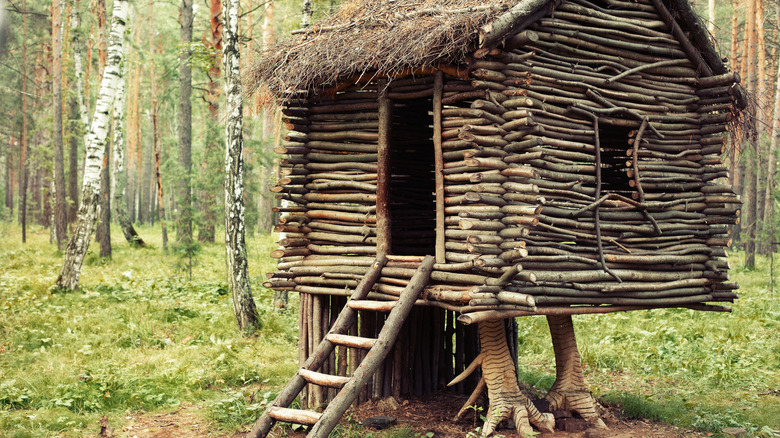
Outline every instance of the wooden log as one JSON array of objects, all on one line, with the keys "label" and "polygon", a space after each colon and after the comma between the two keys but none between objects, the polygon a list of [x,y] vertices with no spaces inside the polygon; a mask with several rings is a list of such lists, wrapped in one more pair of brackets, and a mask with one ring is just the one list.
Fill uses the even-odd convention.
[{"label": "wooden log", "polygon": [[[398,302],[399,311],[390,315],[385,323],[382,331],[379,335],[377,344],[366,357],[359,368],[354,373],[351,380],[333,400],[330,404],[331,409],[322,416],[310,433],[317,437],[318,430],[326,430],[330,432],[354,398],[359,388],[357,384],[351,384],[365,378],[365,370],[377,364],[381,357],[385,357],[392,347],[392,343],[386,342],[385,339],[395,339],[401,330],[404,318],[415,304],[417,293],[414,297],[410,294],[403,296]],[[409,286],[411,290],[422,290],[429,279],[434,262],[434,257],[426,257],[418,271],[412,279]]]}]

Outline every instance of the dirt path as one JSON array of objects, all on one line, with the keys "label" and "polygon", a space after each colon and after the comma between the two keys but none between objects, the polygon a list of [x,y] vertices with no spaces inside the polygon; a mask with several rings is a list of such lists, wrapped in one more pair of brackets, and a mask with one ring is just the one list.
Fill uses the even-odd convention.
[{"label": "dirt path", "polygon": [[[429,432],[433,432],[433,438],[467,438],[470,433],[475,433],[480,423],[473,423],[473,415],[467,415],[467,419],[456,422],[450,421],[466,397],[442,393],[406,400],[400,405],[393,402],[368,402],[347,413],[345,427],[359,428],[358,424],[367,418],[382,415],[396,418],[398,426],[407,426],[423,436]],[[126,415],[123,426],[113,432],[113,438],[197,438],[203,437],[230,438],[244,437],[246,430],[228,434],[215,432],[203,418],[197,407],[192,405],[184,405],[175,411],[159,414],[137,413]],[[538,434],[538,438],[707,438],[706,434],[680,429],[673,426],[637,420],[620,420],[616,411],[610,409],[601,414],[610,429],[605,432],[591,430],[572,432],[559,431],[549,434]],[[306,433],[277,429],[270,435],[278,437],[304,438]],[[507,429],[499,429],[493,436],[516,437],[515,431]]]}]

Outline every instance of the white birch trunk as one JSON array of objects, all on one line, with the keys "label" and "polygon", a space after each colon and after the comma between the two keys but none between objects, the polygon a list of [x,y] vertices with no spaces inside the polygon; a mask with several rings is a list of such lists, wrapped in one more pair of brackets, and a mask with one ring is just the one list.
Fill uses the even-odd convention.
[{"label": "white birch trunk", "polygon": [[715,29],[715,0],[708,0],[708,22],[707,26],[709,33],[714,35]]},{"label": "white birch trunk", "polygon": [[71,291],[78,288],[81,270],[98,215],[100,203],[100,174],[104,156],[104,151],[111,119],[112,105],[117,94],[117,84],[120,76],[123,57],[123,42],[128,12],[128,0],[115,0],[113,6],[111,32],[109,37],[108,58],[97,99],[95,112],[89,132],[86,147],[86,155],[82,191],[82,199],[74,232],[67,246],[63,267],[56,283],[57,288],[66,291]]},{"label": "white birch trunk", "polygon": [[89,122],[84,96],[84,91],[85,85],[83,77],[82,52],[82,44],[80,40],[80,33],[77,31],[80,24],[80,12],[75,4],[72,8],[70,20],[71,22],[71,47],[73,52],[74,70],[78,106],[80,119],[82,124],[80,128],[84,130],[83,140],[85,145],[87,144],[88,134],[87,129]]},{"label": "white birch trunk", "polygon": [[303,6],[301,26],[303,28],[309,27],[312,23],[313,9],[313,4],[312,0],[303,0]]},{"label": "white birch trunk", "polygon": [[240,55],[238,42],[239,0],[225,0],[223,6],[223,15],[225,22],[223,28],[223,60],[225,75],[226,115],[226,126],[225,130],[226,144],[225,214],[227,265],[228,278],[232,294],[234,309],[239,329],[245,332],[251,331],[257,326],[256,309],[249,282],[246,252],[244,218],[244,188],[243,179],[244,167],[242,149],[242,109],[243,103],[240,76]]},{"label": "white birch trunk", "polygon": [[125,121],[126,85],[125,74],[123,70],[117,79],[116,94],[116,99],[113,106],[113,138],[111,182],[111,197],[117,219],[124,236],[129,244],[144,247],[145,243],[133,226],[128,216],[126,199],[127,175],[124,167],[125,159],[125,134],[124,125]]}]

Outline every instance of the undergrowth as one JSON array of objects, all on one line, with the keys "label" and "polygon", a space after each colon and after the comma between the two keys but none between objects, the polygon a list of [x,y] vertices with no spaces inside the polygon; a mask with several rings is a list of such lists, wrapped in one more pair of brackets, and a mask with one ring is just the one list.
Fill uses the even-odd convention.
[{"label": "undergrowth", "polygon": [[[100,260],[96,248],[87,256],[79,292],[52,293],[51,287],[61,267],[62,255],[49,243],[47,230],[33,228],[28,234],[28,243],[22,246],[18,227],[5,223],[0,230],[0,437],[80,437],[98,432],[97,419],[108,414],[111,425],[121,425],[126,412],[171,410],[181,405],[195,405],[215,429],[230,433],[247,428],[297,369],[297,296],[292,295],[289,311],[278,315],[271,308],[272,292],[261,287],[266,272],[274,271],[273,261],[267,256],[274,247],[271,235],[247,239],[250,273],[262,328],[250,337],[242,337],[236,327],[225,279],[224,248],[221,244],[202,245],[190,281],[186,273],[176,269],[177,255],[163,253],[156,229],[140,228],[148,248],[131,248],[116,230],[113,259]],[[754,436],[769,436],[780,427],[780,307],[777,293],[770,295],[768,260],[760,258],[757,269],[749,271],[740,266],[738,253],[732,260],[732,279],[742,286],[732,314],[678,310],[661,310],[574,317],[587,382],[593,393],[605,403],[617,406],[624,418],[645,418],[715,433],[728,426],[743,426]],[[520,319],[520,378],[541,396],[554,382],[554,361],[545,318],[533,317]],[[398,427],[390,432],[368,432],[349,418],[337,427],[338,437],[419,437],[420,433]]]}]

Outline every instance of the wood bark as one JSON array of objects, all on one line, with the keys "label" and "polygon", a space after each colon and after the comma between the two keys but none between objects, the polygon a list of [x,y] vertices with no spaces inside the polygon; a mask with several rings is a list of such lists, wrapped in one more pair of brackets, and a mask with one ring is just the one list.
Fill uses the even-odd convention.
[{"label": "wood bark", "polygon": [[134,228],[127,211],[127,174],[125,170],[125,121],[124,114],[126,98],[125,76],[121,75],[117,78],[116,97],[112,110],[113,128],[112,154],[111,189],[116,217],[125,238],[128,243],[142,247],[145,246],[145,242]]},{"label": "wood bark", "polygon": [[[751,268],[755,266],[757,225],[756,221],[757,205],[757,155],[759,150],[758,131],[758,116],[756,106],[751,106],[748,111],[746,133],[746,143],[747,149],[743,160],[746,171],[743,190],[745,203],[744,208],[746,212],[742,236],[744,240],[745,254],[745,266]],[[745,31],[747,40],[746,51],[747,75],[747,82],[748,92],[755,95],[757,88],[756,29],[756,0],[747,0]]]},{"label": "wood bark", "polygon": [[72,5],[70,17],[70,48],[73,57],[74,81],[76,92],[70,98],[70,112],[69,129],[70,133],[69,150],[68,203],[68,223],[75,222],[78,209],[78,171],[79,167],[78,150],[81,143],[85,144],[88,119],[83,96],[84,84],[82,76],[82,44],[79,30],[80,20],[79,2],[77,1]]},{"label": "wood bark", "polygon": [[[22,123],[20,135],[20,169],[19,176],[20,180],[19,187],[19,217],[22,230],[22,242],[26,244],[27,216],[27,196],[28,174],[28,130],[27,97],[27,34],[28,28],[27,15],[23,13],[22,48],[22,84],[21,103]],[[26,0],[23,0],[23,9],[26,10]],[[2,45],[0,40],[0,50],[2,50]]]},{"label": "wood bark", "polygon": [[[159,111],[156,73],[154,56],[159,54],[159,48],[156,44],[156,33],[150,37],[150,53],[153,58],[150,64],[150,94],[151,106],[152,128],[153,139],[152,144],[152,150],[154,162],[155,185],[157,200],[157,209],[158,219],[160,223],[162,236],[162,246],[164,251],[168,250],[167,220],[166,216],[164,190],[162,181],[160,135],[158,109]],[[149,29],[153,28],[152,23],[154,1],[149,0]]]},{"label": "wood bark", "polygon": [[[206,96],[208,107],[208,116],[206,142],[204,153],[204,158],[201,164],[199,203],[198,209],[201,213],[198,232],[198,242],[214,242],[216,225],[216,188],[210,175],[210,167],[214,165],[215,154],[218,149],[217,133],[220,120],[219,108],[220,94],[217,84],[221,74],[220,63],[215,62],[208,72],[208,86]],[[210,35],[209,42],[213,51],[217,53],[222,51],[222,9],[221,0],[210,0]]]},{"label": "wood bark", "polygon": [[183,47],[180,54],[179,73],[178,129],[178,150],[179,166],[182,173],[177,186],[178,197],[177,204],[179,214],[177,226],[177,241],[188,246],[192,241],[192,222],[191,181],[191,167],[192,107],[190,98],[192,92],[190,59],[191,53],[193,14],[193,0],[182,0],[180,11],[180,43]]},{"label": "wood bark", "polygon": [[54,226],[55,238],[60,250],[66,239],[67,213],[67,206],[64,167],[63,136],[62,92],[63,54],[63,22],[64,0],[53,0],[52,7],[52,88],[53,110],[53,127],[52,134],[54,153],[55,222]]},{"label": "wood bark", "polygon": [[240,76],[240,55],[238,43],[239,0],[224,0],[223,15],[225,20],[223,58],[225,77],[226,112],[227,116],[225,132],[226,143],[225,216],[227,267],[235,314],[240,331],[246,332],[255,329],[258,323],[254,301],[252,297],[248,274],[247,258],[245,241],[244,208],[244,186],[243,181],[244,173],[242,127],[242,109],[243,101]]},{"label": "wood bark", "polygon": [[99,215],[96,230],[96,240],[100,246],[100,257],[104,258],[111,257],[111,214],[110,173],[109,169],[111,164],[110,157],[110,143],[106,140],[105,145],[102,168],[100,174],[100,198]]},{"label": "wood bark", "polygon": [[[768,229],[768,242],[774,242],[774,228],[773,224],[774,216],[774,205],[775,181],[777,170],[777,159],[778,143],[780,143],[780,62],[778,62],[775,82],[776,86],[774,97],[773,108],[771,122],[770,146],[767,155],[767,169],[765,177],[765,189],[763,195],[764,210],[763,213],[763,222]],[[777,19],[780,20],[780,2],[777,3]],[[774,252],[773,243],[769,243],[769,253]]]},{"label": "wood bark", "polygon": [[313,9],[313,0],[303,0],[302,8],[302,12],[301,27],[305,28],[309,27],[312,23]]},{"label": "wood bark", "polygon": [[56,282],[56,287],[61,290],[72,291],[78,288],[82,264],[87,251],[99,209],[100,187],[100,171],[102,167],[105,143],[107,139],[111,116],[111,107],[116,96],[118,79],[121,75],[121,66],[123,58],[123,39],[128,11],[127,0],[114,0],[109,50],[109,57],[99,91],[95,114],[91,124],[85,166],[82,199],[77,222],[73,236],[67,246],[62,270]]}]

